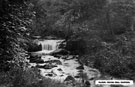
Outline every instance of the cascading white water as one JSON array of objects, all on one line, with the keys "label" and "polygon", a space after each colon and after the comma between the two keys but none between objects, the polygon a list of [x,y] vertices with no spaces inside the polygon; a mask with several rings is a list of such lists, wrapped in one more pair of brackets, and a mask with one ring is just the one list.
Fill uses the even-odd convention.
[{"label": "cascading white water", "polygon": [[60,43],[64,41],[65,40],[43,40],[45,41],[40,41],[37,43],[42,45],[42,51],[54,51],[58,49]]}]

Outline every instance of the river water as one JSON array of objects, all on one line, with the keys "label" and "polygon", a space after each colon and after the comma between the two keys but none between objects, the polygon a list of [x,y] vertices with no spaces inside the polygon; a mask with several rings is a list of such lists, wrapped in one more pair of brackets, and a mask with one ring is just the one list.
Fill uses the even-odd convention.
[{"label": "river water", "polygon": [[[78,59],[78,55],[69,55],[71,54],[65,55],[54,56],[50,55],[50,54],[54,52],[58,52],[55,50],[60,50],[59,48],[59,44],[63,41],[65,40],[43,40],[45,41],[40,41],[37,43],[42,45],[42,50],[37,52],[33,52],[32,54],[41,55],[41,60],[45,61],[40,63],[38,62],[39,63],[34,62],[30,63],[31,67],[38,67],[40,71],[40,74],[45,77],[47,78],[51,78],[51,79],[59,81],[64,82],[65,80],[68,76],[72,76],[77,82],[82,82],[82,80],[88,81],[92,84],[91,85],[90,87],[97,87],[94,82],[96,81],[94,80],[102,79],[101,77],[101,73],[96,69],[81,64]],[[104,85],[106,86],[101,86],[104,87],[111,87],[108,85]],[[135,86],[131,86],[131,87],[135,87]],[[109,79],[111,78],[106,78]]]}]

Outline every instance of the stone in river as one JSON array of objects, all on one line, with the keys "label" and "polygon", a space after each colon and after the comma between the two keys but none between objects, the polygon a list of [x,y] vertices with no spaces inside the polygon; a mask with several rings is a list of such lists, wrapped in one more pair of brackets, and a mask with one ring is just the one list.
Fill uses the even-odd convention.
[{"label": "stone in river", "polygon": [[90,87],[90,85],[91,85],[89,81],[85,81],[85,87]]},{"label": "stone in river", "polygon": [[54,65],[44,65],[42,66],[40,65],[35,66],[38,68],[49,69],[51,69],[58,66]]},{"label": "stone in river", "polygon": [[80,78],[80,76],[74,76],[74,78]]},{"label": "stone in river", "polygon": [[61,71],[63,70],[60,68],[56,70]]},{"label": "stone in river", "polygon": [[30,63],[43,63],[45,62],[41,59],[30,59]]},{"label": "stone in river", "polygon": [[53,74],[51,73],[45,75],[47,76],[51,76],[52,78]]},{"label": "stone in river", "polygon": [[48,60],[50,61],[45,61],[45,63],[55,64],[54,63],[57,65],[62,65],[62,62],[59,60]]},{"label": "stone in river", "polygon": [[84,67],[82,66],[80,66],[75,69],[84,69]]},{"label": "stone in river", "polygon": [[67,76],[65,80],[63,81],[65,82],[70,81],[74,82],[76,80],[71,76]]},{"label": "stone in river", "polygon": [[94,80],[93,76],[92,78],[88,79],[90,80]]}]

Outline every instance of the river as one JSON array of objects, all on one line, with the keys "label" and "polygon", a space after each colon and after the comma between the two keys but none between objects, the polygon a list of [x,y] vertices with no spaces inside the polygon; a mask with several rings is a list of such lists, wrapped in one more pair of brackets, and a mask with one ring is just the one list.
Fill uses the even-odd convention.
[{"label": "river", "polygon": [[[69,55],[71,54],[63,55],[56,56],[56,55],[54,56],[50,54],[55,53],[56,53],[60,51],[62,51],[59,47],[60,43],[64,41],[65,40],[43,40],[45,41],[40,41],[37,43],[42,45],[42,50],[37,52],[32,52],[32,54],[36,55],[40,55],[41,57],[42,62],[30,62],[30,67],[38,67],[40,71],[40,74],[45,77],[47,78],[51,78],[51,79],[59,81],[64,82],[66,78],[70,76],[71,77],[73,77],[76,82],[89,81],[91,85],[90,87],[97,87],[97,85],[95,85],[95,80],[102,79],[111,79],[110,77],[104,78],[102,77],[100,72],[96,69],[89,67],[80,63],[78,59],[79,56],[77,55]],[[101,86],[104,87],[112,87],[108,85],[103,85],[105,86]],[[131,87],[135,87],[135,86],[131,86]]]}]

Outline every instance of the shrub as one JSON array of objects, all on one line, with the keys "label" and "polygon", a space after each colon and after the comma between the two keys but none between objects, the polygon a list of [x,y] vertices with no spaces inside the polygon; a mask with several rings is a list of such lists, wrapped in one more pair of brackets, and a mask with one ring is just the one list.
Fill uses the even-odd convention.
[{"label": "shrub", "polygon": [[85,45],[86,47],[85,41],[82,40],[84,39],[74,39],[76,40],[71,40],[67,41],[67,44],[65,49],[66,49],[72,53],[70,54],[81,54],[85,53],[85,47],[86,49]]},{"label": "shrub", "polygon": [[97,53],[96,52],[95,58],[95,62],[94,67],[95,67],[101,71],[101,72],[109,74],[115,77],[123,78],[127,78],[130,79],[135,80],[135,67],[133,65],[135,64],[135,60],[134,56],[135,52],[135,48],[134,44],[135,44],[134,40],[134,36],[132,37],[130,37],[134,34],[132,33],[127,33],[118,37],[116,42],[115,43],[104,46],[104,49],[103,49]]},{"label": "shrub", "polygon": [[41,51],[42,49],[41,43],[40,45],[39,45],[33,42],[29,42],[28,45],[28,52],[30,52]]},{"label": "shrub", "polygon": [[11,71],[5,72],[0,72],[0,87],[2,86],[3,87],[66,87],[64,84],[58,81],[51,80],[51,79],[40,76],[39,71],[39,70],[35,68],[29,69],[29,68],[25,70],[24,70],[20,68],[15,68],[17,69],[12,69]]}]

